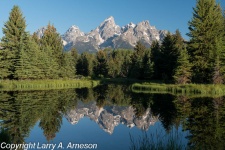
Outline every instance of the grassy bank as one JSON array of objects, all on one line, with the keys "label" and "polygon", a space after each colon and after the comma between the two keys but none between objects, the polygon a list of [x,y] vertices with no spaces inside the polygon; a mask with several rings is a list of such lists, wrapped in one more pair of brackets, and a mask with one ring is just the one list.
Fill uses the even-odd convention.
[{"label": "grassy bank", "polygon": [[149,83],[133,83],[131,87],[132,92],[141,93],[165,93],[177,95],[185,95],[190,97],[193,96],[215,97],[221,96],[225,95],[225,85],[204,84],[187,84],[183,85],[179,84],[167,84]]},{"label": "grassy bank", "polygon": [[56,89],[75,88],[82,88],[86,87],[90,88],[96,86],[101,82],[97,80],[89,80],[85,79],[77,80],[79,79],[73,80],[66,80],[60,79],[58,80],[18,80],[20,81],[14,80],[0,80],[0,90],[5,91],[10,91],[25,90],[23,91],[32,90],[43,90]]}]

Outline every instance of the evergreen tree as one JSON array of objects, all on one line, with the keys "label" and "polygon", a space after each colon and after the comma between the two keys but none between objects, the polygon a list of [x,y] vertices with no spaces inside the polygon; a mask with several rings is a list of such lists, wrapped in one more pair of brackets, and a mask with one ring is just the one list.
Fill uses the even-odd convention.
[{"label": "evergreen tree", "polygon": [[153,69],[153,65],[150,55],[151,57],[151,51],[149,50],[148,49],[145,53],[145,54],[143,58],[143,71],[144,69],[143,74],[143,78],[146,79],[151,79],[153,75],[154,71]]},{"label": "evergreen tree", "polygon": [[9,16],[9,20],[4,24],[3,31],[4,37],[3,35],[1,46],[2,46],[1,55],[1,63],[4,63],[4,65],[1,65],[1,69],[0,72],[4,72],[6,73],[1,73],[1,78],[17,79],[17,77],[15,73],[16,69],[16,68],[19,64],[19,60],[20,52],[24,43],[24,34],[26,34],[25,29],[26,27],[25,18],[24,18],[20,9],[18,6],[14,6],[11,11]]},{"label": "evergreen tree", "polygon": [[215,57],[214,67],[213,70],[214,68],[213,72],[212,79],[213,84],[220,84],[224,83],[224,66],[222,66],[223,63],[221,61],[218,55],[216,59]]},{"label": "evergreen tree", "polygon": [[162,58],[161,47],[158,41],[153,41],[153,43],[151,45],[151,59],[153,63],[153,72],[154,70],[153,78],[156,79],[161,79],[163,68],[162,70],[162,65],[161,65],[163,61]]},{"label": "evergreen tree", "polygon": [[[71,57],[72,55],[73,63],[76,65],[77,64],[78,58],[79,56],[77,51],[76,48],[72,48],[70,51]],[[75,67],[74,65],[75,69],[76,69],[76,66]]]},{"label": "evergreen tree", "polygon": [[[50,67],[53,72],[51,72],[56,74],[55,76],[56,78],[61,77],[62,77],[62,70],[64,69],[60,68],[63,66],[63,46],[62,41],[60,36],[57,32],[55,27],[52,25],[48,24],[47,28],[44,33],[40,41],[41,45],[41,49],[45,51],[50,51],[45,54],[49,54],[48,58],[49,56],[50,61],[52,61],[54,65],[51,67]],[[56,62],[53,62],[54,61]]]},{"label": "evergreen tree", "polygon": [[40,44],[40,40],[35,31],[32,36],[32,38],[39,46]]},{"label": "evergreen tree", "polygon": [[118,77],[118,75],[120,71],[120,65],[118,59],[116,59],[116,57],[112,56],[116,54],[114,53],[115,54],[110,53],[109,55],[110,55],[107,61],[107,73],[109,77],[115,78],[117,75]]},{"label": "evergreen tree", "polygon": [[108,69],[107,62],[108,57],[107,59],[107,53],[105,51],[101,50],[97,52],[96,57],[96,64],[94,68],[94,72],[96,76],[101,76],[105,77],[109,74],[107,74],[108,72],[107,67]]},{"label": "evergreen tree", "polygon": [[62,77],[67,78],[74,78],[76,73],[76,64],[74,60],[72,54],[71,56],[71,52],[66,52],[68,53],[64,53],[64,60],[62,70],[63,68],[62,73]]},{"label": "evergreen tree", "polygon": [[131,59],[132,59],[132,66],[131,70],[130,75],[132,78],[137,78],[141,79],[143,78],[144,70],[143,62],[143,58],[145,54],[146,48],[139,40],[134,48],[134,52]]},{"label": "evergreen tree", "polygon": [[125,51],[121,51],[124,59],[122,63],[121,70],[121,77],[128,77],[132,66],[132,59],[131,59],[133,52],[129,50],[123,50]]},{"label": "evergreen tree", "polygon": [[189,61],[189,56],[187,52],[186,48],[183,50],[181,50],[180,54],[177,61],[177,66],[175,70],[175,75],[173,77],[175,81],[175,83],[179,84],[183,84],[187,83],[191,81],[191,68],[192,66]]},{"label": "evergreen tree", "polygon": [[10,55],[8,53],[11,51],[4,50],[0,50],[0,79],[7,79],[11,74],[11,70],[10,72],[9,67],[11,63],[11,62],[8,56]]},{"label": "evergreen tree", "polygon": [[108,72],[108,76],[111,77],[127,77],[128,73],[128,72],[130,69],[130,56],[132,52],[133,51],[121,49],[117,49],[117,50],[112,51],[107,55],[109,55],[107,60],[107,64],[108,68],[107,67]]},{"label": "evergreen tree", "polygon": [[19,64],[16,68],[16,69],[15,73],[19,80],[20,79],[38,79],[39,77],[39,70],[38,65],[39,63],[38,58],[40,57],[39,54],[39,48],[37,44],[33,40],[28,33],[24,34],[25,37],[24,38],[26,42],[22,47],[21,51],[20,52],[18,64]]},{"label": "evergreen tree", "polygon": [[61,66],[60,67],[58,63],[57,64],[57,59],[53,53],[53,51],[51,47],[50,46],[46,46],[44,50],[43,48],[41,53],[43,62],[41,65],[42,70],[43,69],[45,79],[55,79],[59,78],[59,74],[62,72],[60,72]]},{"label": "evergreen tree", "polygon": [[215,0],[197,0],[197,3],[196,8],[193,9],[194,11],[192,20],[189,23],[189,28],[190,32],[187,34],[190,38],[190,40],[188,50],[191,55],[191,60],[194,66],[193,67],[193,71],[194,75],[193,78],[195,82],[212,82],[213,74],[215,66],[215,61],[217,58],[222,59],[220,57],[223,50],[220,45],[223,45],[224,29],[224,20],[221,9],[219,4],[218,3],[217,5]]},{"label": "evergreen tree", "polygon": [[163,69],[159,71],[162,72],[162,79],[167,80],[171,80],[174,73],[174,70],[176,65],[177,59],[179,55],[180,47],[178,46],[180,41],[176,40],[179,39],[176,34],[174,35],[168,33],[164,39],[162,43],[161,50],[161,64],[160,69]]},{"label": "evergreen tree", "polygon": [[81,54],[81,55],[78,59],[76,66],[77,74],[85,76],[91,76],[93,75],[93,71],[95,58],[92,54],[85,52]]}]

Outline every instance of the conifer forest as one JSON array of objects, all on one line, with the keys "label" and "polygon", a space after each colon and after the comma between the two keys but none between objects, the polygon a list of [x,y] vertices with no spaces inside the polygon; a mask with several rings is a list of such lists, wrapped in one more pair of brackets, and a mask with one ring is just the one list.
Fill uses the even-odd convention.
[{"label": "conifer forest", "polygon": [[133,50],[125,49],[112,49],[108,48],[103,50],[99,50],[96,54],[85,52],[79,55],[75,46],[68,51],[65,51],[62,42],[61,38],[55,27],[49,22],[43,36],[39,38],[35,33],[31,34],[26,29],[26,21],[21,9],[17,6],[13,7],[9,15],[8,21],[5,22],[2,30],[4,35],[1,39],[0,46],[0,80],[35,80],[58,79],[75,79],[80,76],[96,78],[129,78],[141,80],[159,80],[165,82],[178,84],[195,83],[224,84],[225,80],[225,20],[224,11],[219,4],[214,0],[198,0],[195,8],[193,8],[193,16],[188,23],[189,27],[188,40],[184,40],[178,29],[175,33],[168,33],[162,42],[153,41],[150,47],[145,47],[141,41],[137,43]]}]

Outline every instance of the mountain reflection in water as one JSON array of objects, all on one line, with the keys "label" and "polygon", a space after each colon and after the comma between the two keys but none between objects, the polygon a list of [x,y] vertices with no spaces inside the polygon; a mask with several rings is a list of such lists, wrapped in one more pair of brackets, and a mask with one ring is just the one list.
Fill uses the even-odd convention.
[{"label": "mountain reflection in water", "polygon": [[135,109],[131,106],[111,106],[103,107],[99,108],[96,104],[96,102],[91,102],[88,104],[78,103],[77,107],[67,112],[65,116],[66,116],[67,120],[73,124],[77,124],[81,118],[86,117],[87,117],[96,122],[104,131],[109,133],[110,134],[114,133],[113,132],[114,128],[120,124],[124,124],[128,127],[131,128],[135,126],[137,126],[139,129],[146,130],[157,121],[158,121],[158,117],[152,115],[150,108],[148,108],[144,114],[138,118],[135,114]]},{"label": "mountain reflection in water", "polygon": [[[163,94],[152,94],[132,93],[127,86],[117,85],[102,85],[91,89],[72,89],[44,91],[20,91],[0,92],[0,123],[2,130],[0,134],[0,141],[7,133],[8,142],[13,143],[25,143],[31,140],[33,135],[37,136],[41,133],[45,136],[46,142],[54,142],[59,139],[76,140],[82,139],[82,142],[98,142],[100,146],[99,149],[107,149],[112,146],[112,149],[129,149],[129,131],[134,138],[140,139],[141,132],[145,132],[151,134],[158,129],[164,134],[170,134],[174,129],[181,134],[186,133],[182,138],[185,148],[198,149],[223,149],[225,146],[223,141],[225,140],[225,103],[223,97],[205,98],[201,97]],[[84,130],[80,131],[80,124],[85,125],[85,130],[92,131],[95,127],[81,118],[87,118],[103,129],[106,135],[97,130],[98,137],[89,135],[82,137],[85,134]],[[68,127],[65,118],[69,123],[78,128],[73,135],[70,130],[65,136],[61,130]],[[80,137],[75,137],[77,133]],[[34,142],[38,142],[37,137]],[[131,130],[126,130],[125,127]]]}]

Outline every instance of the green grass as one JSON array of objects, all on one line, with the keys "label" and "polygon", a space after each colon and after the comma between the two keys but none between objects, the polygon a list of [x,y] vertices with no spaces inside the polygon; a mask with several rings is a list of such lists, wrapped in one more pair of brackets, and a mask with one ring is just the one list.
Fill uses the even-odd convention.
[{"label": "green grass", "polygon": [[225,94],[225,85],[206,84],[167,84],[149,83],[135,83],[131,85],[131,88],[132,92],[141,93],[156,93],[165,94],[182,95],[192,97],[190,96],[199,97],[217,97],[224,96]]},{"label": "green grass", "polygon": [[101,82],[97,80],[80,79],[82,80],[75,79],[73,80],[66,80],[60,79],[58,80],[17,80],[0,80],[0,90],[5,91],[16,91],[21,90],[25,91],[30,90],[42,90],[57,89],[76,88],[82,88],[86,87],[91,88],[96,86]]}]

